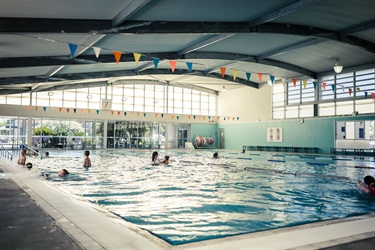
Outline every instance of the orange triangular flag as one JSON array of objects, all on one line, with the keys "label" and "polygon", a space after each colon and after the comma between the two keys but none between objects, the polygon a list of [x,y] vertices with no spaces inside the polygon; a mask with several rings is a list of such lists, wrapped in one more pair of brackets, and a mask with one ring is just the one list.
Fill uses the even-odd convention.
[{"label": "orange triangular flag", "polygon": [[70,112],[70,108],[66,108],[68,114]]},{"label": "orange triangular flag", "polygon": [[349,88],[349,95],[353,94],[352,93],[352,90],[353,89]]},{"label": "orange triangular flag", "polygon": [[262,81],[262,73],[258,73],[259,82],[260,81]]},{"label": "orange triangular flag", "polygon": [[113,109],[111,112],[112,116],[114,113]]},{"label": "orange triangular flag", "polygon": [[325,91],[326,87],[326,82],[323,82],[323,88]]},{"label": "orange triangular flag", "polygon": [[26,109],[29,110],[30,108],[29,104],[28,106],[27,104]]},{"label": "orange triangular flag", "polygon": [[296,86],[297,79],[295,78],[292,79],[294,86],[295,88]]},{"label": "orange triangular flag", "polygon": [[62,110],[61,106],[59,109],[59,112],[63,111]]},{"label": "orange triangular flag", "polygon": [[85,109],[80,109],[81,114],[84,110]]},{"label": "orange triangular flag", "polygon": [[119,110],[118,112],[118,116],[119,116],[121,112]]},{"label": "orange triangular flag", "polygon": [[90,113],[91,111],[92,110],[88,109],[87,112]]},{"label": "orange triangular flag", "polygon": [[37,106],[35,106],[35,110],[37,111],[39,107]]},{"label": "orange triangular flag", "polygon": [[156,113],[155,116],[156,117],[159,115]]},{"label": "orange triangular flag", "polygon": [[235,81],[238,73],[238,70],[232,70],[233,78],[234,82]]},{"label": "orange triangular flag", "polygon": [[137,53],[133,53],[134,58],[137,64],[139,62],[141,55],[142,54]]},{"label": "orange triangular flag", "polygon": [[119,63],[122,53],[123,52],[117,51],[113,51],[114,56],[117,63]]},{"label": "orange triangular flag", "polygon": [[221,74],[223,78],[224,78],[226,70],[226,68],[222,67],[220,67]]},{"label": "orange triangular flag", "polygon": [[176,65],[177,62],[172,60],[168,61],[170,62],[170,66],[173,73],[174,73]]}]

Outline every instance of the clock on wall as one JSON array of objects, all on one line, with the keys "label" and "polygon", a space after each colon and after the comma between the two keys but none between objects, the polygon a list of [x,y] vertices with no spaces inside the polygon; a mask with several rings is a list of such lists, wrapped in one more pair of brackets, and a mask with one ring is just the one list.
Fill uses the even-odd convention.
[{"label": "clock on wall", "polygon": [[112,108],[112,100],[110,99],[102,99],[102,110],[111,110]]}]

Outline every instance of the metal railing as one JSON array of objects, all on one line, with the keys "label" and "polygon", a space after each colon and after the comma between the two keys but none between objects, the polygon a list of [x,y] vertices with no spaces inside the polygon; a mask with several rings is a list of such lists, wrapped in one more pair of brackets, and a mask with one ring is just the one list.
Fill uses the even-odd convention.
[{"label": "metal railing", "polygon": [[10,150],[8,150],[4,147],[2,143],[0,143],[0,153],[3,158],[7,159],[12,161],[13,159],[13,154],[8,151]]}]

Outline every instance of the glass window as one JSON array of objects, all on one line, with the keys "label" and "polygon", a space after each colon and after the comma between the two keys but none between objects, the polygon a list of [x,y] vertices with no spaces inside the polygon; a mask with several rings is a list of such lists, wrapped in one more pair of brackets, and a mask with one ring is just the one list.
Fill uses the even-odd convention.
[{"label": "glass window", "polygon": [[64,90],[64,96],[63,107],[70,108],[75,108],[76,106],[76,89],[72,89],[68,90]]},{"label": "glass window", "polygon": [[314,102],[315,100],[315,91],[316,93],[314,86],[314,81],[312,80],[307,81],[307,79],[305,83],[303,83],[302,92],[302,103],[310,102]]},{"label": "glass window", "polygon": [[86,109],[88,108],[88,99],[89,97],[88,90],[87,88],[83,88],[81,89],[77,89],[77,95],[76,93],[77,98],[76,102],[77,104],[77,108],[81,108]]},{"label": "glass window", "polygon": [[273,111],[273,119],[284,119],[284,113],[285,115],[284,108],[285,107],[280,107],[282,108],[274,108]]},{"label": "glass window", "polygon": [[123,110],[123,98],[124,86],[122,85],[116,85],[112,87],[113,92],[112,99],[112,110],[116,110],[121,111]]},{"label": "glass window", "polygon": [[[6,97],[8,96],[4,95],[0,95],[0,104],[6,104]],[[27,103],[26,105],[28,105]]]},{"label": "glass window", "polygon": [[286,113],[286,118],[297,118],[298,116],[298,106],[289,106],[291,107],[287,107],[286,110],[285,115]]},{"label": "glass window", "polygon": [[331,116],[335,115],[335,104],[333,103],[320,103],[318,108],[319,112],[319,116]]},{"label": "glass window", "polygon": [[63,101],[63,91],[55,91],[53,92],[47,92],[47,94],[49,95],[50,101],[50,105],[48,106],[55,107],[62,107]]},{"label": "glass window", "polygon": [[45,107],[50,106],[50,99],[48,93],[49,92],[38,92],[36,93],[37,97],[37,101],[35,105],[34,103],[35,106],[40,106]]},{"label": "glass window", "polygon": [[355,109],[355,111],[359,112],[359,114],[364,114],[375,113],[375,107],[374,100],[370,99],[365,99],[363,100],[356,100]]},{"label": "glass window", "polygon": [[[21,105],[30,105],[30,93],[23,93],[22,96]],[[1,95],[0,98],[1,99]],[[1,100],[0,101],[1,104]]]},{"label": "glass window", "polygon": [[353,95],[354,80],[353,79],[353,73],[348,73],[344,74],[338,74],[336,77],[336,99],[347,98],[352,97]]},{"label": "glass window", "polygon": [[314,110],[313,104],[309,105],[302,105],[298,108],[300,108],[299,112],[299,116],[302,117],[313,117],[314,113],[313,108]]},{"label": "glass window", "polygon": [[351,115],[353,113],[354,109],[353,105],[353,101],[346,101],[344,102],[337,102],[336,105],[336,115]]},{"label": "glass window", "polygon": [[7,104],[12,105],[21,105],[21,101],[22,97],[21,94],[16,94],[12,95],[7,95]]}]

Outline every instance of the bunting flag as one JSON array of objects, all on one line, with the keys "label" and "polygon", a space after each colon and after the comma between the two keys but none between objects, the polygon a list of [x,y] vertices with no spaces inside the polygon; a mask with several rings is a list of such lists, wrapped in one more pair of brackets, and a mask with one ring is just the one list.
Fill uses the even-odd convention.
[{"label": "bunting flag", "polygon": [[365,98],[366,100],[368,96],[368,92],[365,91]]},{"label": "bunting flag", "polygon": [[138,118],[140,114],[138,111],[137,114]]},{"label": "bunting flag", "polygon": [[137,53],[133,53],[134,58],[136,63],[138,63],[141,57],[141,54]]},{"label": "bunting flag", "polygon": [[61,106],[60,108],[59,106],[59,112],[63,111],[62,110]]},{"label": "bunting flag", "polygon": [[352,93],[352,89],[350,88],[349,88],[349,93],[350,97]]},{"label": "bunting flag", "polygon": [[96,113],[99,114],[99,110],[96,110]]},{"label": "bunting flag", "polygon": [[209,121],[211,118],[211,116],[208,116]]},{"label": "bunting flag", "polygon": [[220,67],[220,71],[223,78],[224,78],[226,70],[226,68],[222,67]]},{"label": "bunting flag", "polygon": [[207,117],[203,116],[203,120],[207,119],[205,118]]},{"label": "bunting flag", "polygon": [[316,90],[317,84],[317,82],[313,81],[314,90]]},{"label": "bunting flag", "polygon": [[169,60],[170,65],[172,73],[174,73],[177,62],[173,60]]},{"label": "bunting flag", "polygon": [[155,113],[155,117],[159,116],[157,115],[159,114]]},{"label": "bunting flag", "polygon": [[27,105],[26,108],[28,111],[30,109],[30,105]]},{"label": "bunting flag", "polygon": [[247,72],[246,73],[247,81],[250,81],[251,75],[251,73]]},{"label": "bunting flag", "polygon": [[90,113],[91,111],[92,110],[88,109],[87,112]]},{"label": "bunting flag", "polygon": [[297,80],[298,79],[294,78],[292,80],[294,87],[296,87],[296,84]]},{"label": "bunting flag", "polygon": [[375,97],[375,93],[370,94],[372,95],[372,98],[374,101]]},{"label": "bunting flag", "polygon": [[67,113],[71,112],[70,111],[70,108],[66,108]]},{"label": "bunting flag", "polygon": [[146,117],[146,113],[142,114],[145,116],[143,117]]},{"label": "bunting flag", "polygon": [[46,111],[46,107],[43,107],[43,110]]},{"label": "bunting flag", "polygon": [[76,113],[77,109],[73,109],[74,113]]},{"label": "bunting flag", "polygon": [[112,116],[114,113],[113,109],[111,112]]},{"label": "bunting flag", "polygon": [[323,82],[322,85],[323,85],[323,89],[326,90],[326,82]]},{"label": "bunting flag", "polygon": [[356,91],[359,92],[360,90],[359,86],[358,88],[357,86]]},{"label": "bunting flag", "polygon": [[262,73],[258,73],[258,77],[260,82],[262,81],[262,75],[263,77]]},{"label": "bunting flag", "polygon": [[196,117],[196,116],[194,115],[193,117],[195,121]]},{"label": "bunting flag", "polygon": [[114,56],[117,64],[118,62],[119,64],[120,58],[121,60],[122,52],[121,51],[113,51]]},{"label": "bunting flag", "polygon": [[186,62],[186,64],[188,68],[189,73],[193,72],[192,71],[193,63],[191,62]]},{"label": "bunting flag", "polygon": [[153,58],[153,61],[155,69],[159,68],[158,67],[158,66],[160,59],[158,58]]},{"label": "bunting flag", "polygon": [[35,110],[37,111],[39,107],[37,106],[35,106]]},{"label": "bunting flag", "polygon": [[116,112],[118,113],[118,117],[121,113],[121,111]]},{"label": "bunting flag", "polygon": [[124,116],[127,116],[127,112],[124,112]]},{"label": "bunting flag", "polygon": [[171,118],[174,119],[174,115],[172,115]]},{"label": "bunting flag", "polygon": [[232,70],[233,78],[234,82],[235,81],[238,73],[238,70]]},{"label": "bunting flag", "polygon": [[275,80],[275,76],[271,75],[270,74],[270,79],[272,83],[273,86]]},{"label": "bunting flag", "polygon": [[235,118],[233,116],[232,118],[233,122]]},{"label": "bunting flag", "polygon": [[223,118],[225,122],[226,120],[225,116],[224,118]]},{"label": "bunting flag", "polygon": [[188,119],[191,119],[191,116],[189,114]]},{"label": "bunting flag", "polygon": [[100,58],[99,57],[101,51],[101,48],[97,47],[93,47],[93,48],[96,58]]},{"label": "bunting flag", "polygon": [[69,43],[69,46],[71,54],[71,58],[74,58],[75,53],[78,46],[78,45],[73,44]]},{"label": "bunting flag", "polygon": [[332,91],[335,92],[335,85],[333,84],[331,84]]},{"label": "bunting flag", "polygon": [[80,109],[80,112],[83,113],[84,109]]},{"label": "bunting flag", "polygon": [[179,120],[179,116],[176,116],[177,120]]},{"label": "bunting flag", "polygon": [[303,81],[303,86],[305,90],[307,84],[307,80],[303,80],[302,83]]},{"label": "bunting flag", "polygon": [[237,120],[239,120],[239,117],[237,117]]},{"label": "bunting flag", "polygon": [[164,114],[161,114],[162,119],[164,116]]}]

